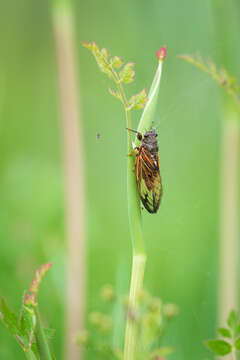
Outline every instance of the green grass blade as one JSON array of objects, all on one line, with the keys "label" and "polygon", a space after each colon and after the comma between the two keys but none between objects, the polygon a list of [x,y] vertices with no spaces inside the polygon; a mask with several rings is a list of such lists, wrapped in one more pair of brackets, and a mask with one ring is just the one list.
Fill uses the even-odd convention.
[{"label": "green grass blade", "polygon": [[[161,58],[159,61],[158,67],[153,80],[148,96],[148,101],[145,107],[140,120],[137,131],[144,134],[151,126],[153,121],[157,103],[160,85],[160,79],[161,81],[163,59]],[[139,145],[139,141],[136,137],[136,145],[138,146]]]}]

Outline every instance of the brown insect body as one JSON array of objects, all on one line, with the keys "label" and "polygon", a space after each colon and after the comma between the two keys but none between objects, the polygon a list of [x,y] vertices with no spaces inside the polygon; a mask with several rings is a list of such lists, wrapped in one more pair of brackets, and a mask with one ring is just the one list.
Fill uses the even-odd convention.
[{"label": "brown insect body", "polygon": [[161,181],[159,160],[158,149],[157,134],[155,129],[151,129],[145,133],[143,137],[139,132],[137,135],[138,139],[141,141],[141,145],[137,149],[138,151],[136,155],[135,169],[136,171],[136,179],[138,190],[139,195],[142,203],[148,212],[152,213],[156,213],[159,207],[162,194],[162,185]]}]

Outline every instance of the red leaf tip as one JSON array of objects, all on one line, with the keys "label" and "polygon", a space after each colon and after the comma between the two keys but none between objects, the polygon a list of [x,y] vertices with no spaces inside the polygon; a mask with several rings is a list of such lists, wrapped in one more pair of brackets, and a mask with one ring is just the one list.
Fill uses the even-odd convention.
[{"label": "red leaf tip", "polygon": [[164,60],[167,54],[167,51],[166,46],[164,46],[160,48],[156,53],[157,57],[159,60],[160,61]]}]

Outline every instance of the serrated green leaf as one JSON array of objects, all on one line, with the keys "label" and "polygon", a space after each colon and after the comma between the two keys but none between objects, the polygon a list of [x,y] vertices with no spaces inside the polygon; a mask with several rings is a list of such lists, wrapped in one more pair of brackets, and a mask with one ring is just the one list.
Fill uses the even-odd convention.
[{"label": "serrated green leaf", "polygon": [[94,56],[101,71],[105,73],[111,78],[112,76],[112,74],[110,70],[109,71],[109,66],[107,62],[105,60],[96,43],[93,43],[92,46],[92,51]]},{"label": "serrated green leaf", "polygon": [[234,346],[239,352],[240,350],[240,337],[237,339],[236,340],[234,344]]},{"label": "serrated green leaf", "polygon": [[23,349],[25,351],[30,348],[34,337],[33,330],[31,331],[30,319],[27,317],[29,316],[28,312],[21,312],[19,320],[18,320],[16,316],[9,308],[5,300],[3,298],[1,301],[1,315],[2,313],[1,319],[7,328],[10,334],[14,336],[17,341]]},{"label": "serrated green leaf", "polygon": [[82,44],[84,47],[90,50],[92,50],[92,44],[88,42],[83,41]]},{"label": "serrated green leaf", "polygon": [[133,107],[138,110],[140,109],[144,109],[146,103],[147,102],[143,103],[136,102]]},{"label": "serrated green leaf", "polygon": [[34,313],[30,306],[24,305],[23,304],[20,314],[19,323],[22,341],[23,341],[25,348],[30,348],[33,341],[34,335],[35,322],[36,322]]},{"label": "serrated green leaf", "polygon": [[120,68],[122,66],[123,62],[121,58],[117,56],[114,56],[111,60],[111,65],[116,68]]},{"label": "serrated green leaf", "polygon": [[105,48],[104,47],[101,51],[101,54],[105,57],[103,58],[108,59],[109,55],[108,50]]},{"label": "serrated green leaf", "polygon": [[139,102],[145,102],[147,97],[146,91],[145,87],[140,93],[136,94],[136,100]]},{"label": "serrated green leaf", "polygon": [[135,71],[133,69],[134,63],[127,63],[123,68],[121,72],[120,71],[119,76],[121,80],[122,81],[127,84],[127,83],[131,83],[134,79]]},{"label": "serrated green leaf", "polygon": [[228,338],[229,338],[233,337],[231,336],[231,332],[226,328],[220,328],[219,327],[218,332],[221,336]]},{"label": "serrated green leaf", "polygon": [[227,320],[227,323],[229,327],[233,330],[235,330],[238,322],[238,318],[237,314],[235,310],[231,310],[231,311]]},{"label": "serrated green leaf", "polygon": [[148,360],[155,360],[158,356],[161,357],[165,357],[173,353],[174,351],[174,349],[172,347],[164,346],[163,347],[153,350],[150,355],[150,359]]},{"label": "serrated green leaf", "polygon": [[122,98],[120,92],[116,90],[114,90],[110,88],[109,89],[109,93],[114,97],[120,100],[121,102],[122,100]]},{"label": "serrated green leaf", "polygon": [[205,342],[206,346],[216,354],[219,355],[223,356],[228,354],[231,353],[232,349],[232,346],[227,342],[223,340],[209,340]]},{"label": "serrated green leaf", "polygon": [[16,335],[20,337],[21,336],[20,329],[19,329],[17,316],[11,311],[6,302],[5,299],[2,298],[1,300],[0,309],[1,314],[0,318],[8,330],[11,335]]},{"label": "serrated green leaf", "polygon": [[29,333],[34,331],[35,317],[35,315],[33,311],[29,311],[29,307],[25,305],[23,305],[21,310],[19,322],[20,323],[20,327],[21,333]]},{"label": "serrated green leaf", "polygon": [[83,46],[87,48],[91,51],[94,56],[97,63],[101,71],[105,73],[110,77],[112,77],[112,73],[110,69],[110,66],[107,61],[108,53],[106,49],[104,48],[100,51],[99,47],[98,46],[95,42],[90,43],[82,42]]},{"label": "serrated green leaf", "polygon": [[140,93],[132,96],[129,101],[129,105],[133,108],[138,109],[142,109],[144,108],[146,104],[148,99],[147,98],[146,91],[144,88]]}]

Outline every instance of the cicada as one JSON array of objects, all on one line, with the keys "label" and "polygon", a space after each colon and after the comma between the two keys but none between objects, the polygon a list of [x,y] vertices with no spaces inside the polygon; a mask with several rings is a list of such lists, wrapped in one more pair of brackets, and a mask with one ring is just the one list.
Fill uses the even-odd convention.
[{"label": "cicada", "polygon": [[157,134],[154,128],[145,133],[143,137],[141,133],[134,130],[128,129],[137,133],[137,137],[141,143],[140,147],[136,147],[137,152],[136,155],[135,166],[137,189],[138,187],[138,193],[142,203],[148,212],[153,213],[157,212],[160,204],[162,193],[162,184],[161,180],[159,159],[158,150]]}]

